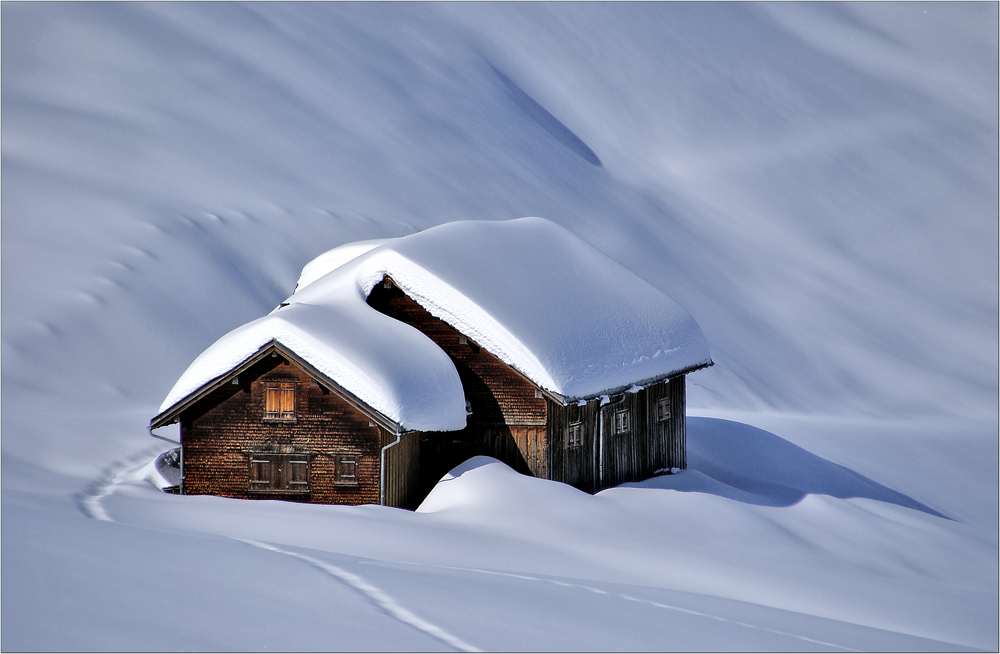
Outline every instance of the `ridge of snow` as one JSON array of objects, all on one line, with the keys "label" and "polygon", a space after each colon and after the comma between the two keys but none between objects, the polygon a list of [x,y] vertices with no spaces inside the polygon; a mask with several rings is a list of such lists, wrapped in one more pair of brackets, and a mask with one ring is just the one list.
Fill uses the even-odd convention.
[{"label": "ridge of snow", "polygon": [[373,249],[393,240],[394,239],[376,239],[347,243],[322,253],[304,266],[295,287],[295,292],[299,292],[311,283]]}]

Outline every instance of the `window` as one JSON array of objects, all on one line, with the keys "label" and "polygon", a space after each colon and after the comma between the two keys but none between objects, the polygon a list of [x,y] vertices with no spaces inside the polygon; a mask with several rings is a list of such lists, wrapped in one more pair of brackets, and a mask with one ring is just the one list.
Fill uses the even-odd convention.
[{"label": "window", "polygon": [[667,421],[670,417],[670,398],[668,396],[657,399],[656,409],[657,421],[662,422]]},{"label": "window", "polygon": [[357,472],[357,455],[337,455],[335,458],[336,463],[335,474],[335,484],[340,485],[358,485]]},{"label": "window", "polygon": [[267,420],[295,420],[294,384],[285,383],[275,385],[266,387],[265,408],[264,418]]},{"label": "window", "polygon": [[567,443],[567,447],[579,447],[582,443],[582,426],[581,422],[572,422],[568,427],[566,443]]},{"label": "window", "polygon": [[310,492],[309,483],[309,453],[287,454],[261,453],[257,452],[250,455],[249,470],[249,491],[254,492],[285,492],[306,493]]},{"label": "window", "polygon": [[627,409],[619,410],[614,412],[614,432],[616,435],[628,433],[630,430],[630,415]]}]

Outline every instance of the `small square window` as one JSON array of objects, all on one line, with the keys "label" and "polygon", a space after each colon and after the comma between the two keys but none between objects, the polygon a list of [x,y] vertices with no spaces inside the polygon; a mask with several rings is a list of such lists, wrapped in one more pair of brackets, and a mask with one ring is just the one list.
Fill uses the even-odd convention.
[{"label": "small square window", "polygon": [[344,485],[358,485],[357,472],[357,455],[336,455],[335,484]]},{"label": "small square window", "polygon": [[567,443],[567,447],[578,447],[582,445],[582,426],[581,422],[572,422],[568,427],[566,443]]},{"label": "small square window", "polygon": [[614,432],[616,435],[629,433],[630,429],[630,412],[626,409],[620,410],[614,412]]},{"label": "small square window", "polygon": [[534,398],[539,399],[543,398],[543,394],[541,390],[541,389],[536,388],[534,392]]},{"label": "small square window", "polygon": [[669,420],[670,416],[670,398],[668,396],[657,399],[656,409],[657,421],[662,422]]},{"label": "small square window", "polygon": [[294,384],[283,384],[270,386],[265,389],[265,407],[264,418],[267,420],[295,420]]},{"label": "small square window", "polygon": [[464,345],[468,344],[467,337],[463,335],[459,335],[458,340],[458,341],[460,345]]}]

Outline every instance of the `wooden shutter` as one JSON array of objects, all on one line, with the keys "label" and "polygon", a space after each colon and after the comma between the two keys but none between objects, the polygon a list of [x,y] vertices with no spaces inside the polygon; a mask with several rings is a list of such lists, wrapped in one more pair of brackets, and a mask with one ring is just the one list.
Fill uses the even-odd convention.
[{"label": "wooden shutter", "polygon": [[264,417],[267,419],[280,420],[295,420],[295,401],[294,384],[287,383],[283,383],[275,386],[265,388],[265,410]]},{"label": "wooden shutter", "polygon": [[614,434],[624,434],[630,432],[630,426],[629,413],[627,409],[619,410],[614,413]]},{"label": "wooden shutter", "polygon": [[336,458],[336,469],[335,484],[350,485],[355,485],[358,483],[357,476],[357,455],[338,455]]},{"label": "wooden shutter", "polygon": [[670,400],[669,396],[658,398],[657,403],[657,421],[662,422],[667,421],[670,417]]},{"label": "wooden shutter", "polygon": [[280,417],[284,419],[295,419],[294,391],[294,385],[290,384],[281,384],[280,389]]},{"label": "wooden shutter", "polygon": [[288,473],[287,478],[288,482],[287,486],[288,490],[303,492],[309,491],[309,466],[308,455],[303,454],[301,455],[288,455],[287,460],[287,464]]},{"label": "wooden shutter", "polygon": [[265,418],[278,418],[280,415],[280,389],[271,387],[266,388],[265,409]]},{"label": "wooden shutter", "polygon": [[271,490],[275,488],[276,475],[274,455],[254,453],[250,455],[249,472],[249,490],[254,491]]},{"label": "wooden shutter", "polygon": [[576,447],[581,445],[582,439],[581,428],[582,426],[580,422],[573,422],[568,426],[567,443],[567,447]]}]

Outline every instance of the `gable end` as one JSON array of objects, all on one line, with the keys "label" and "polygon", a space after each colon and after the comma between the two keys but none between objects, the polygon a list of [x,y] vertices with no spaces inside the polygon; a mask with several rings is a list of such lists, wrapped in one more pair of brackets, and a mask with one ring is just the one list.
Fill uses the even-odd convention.
[{"label": "gable end", "polygon": [[376,424],[389,432],[398,433],[404,431],[399,424],[368,405],[307,362],[293,351],[276,340],[271,340],[248,358],[225,374],[208,382],[182,400],[153,418],[148,429],[154,429],[177,422],[184,411],[222,386],[230,382],[263,358],[272,353],[280,354],[302,370],[324,387],[358,410]]}]

